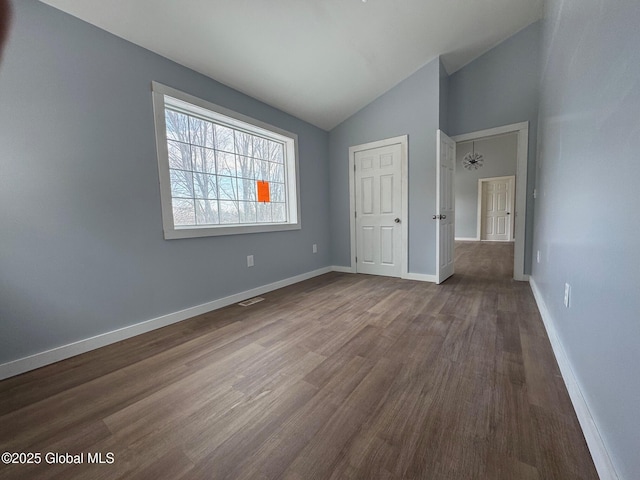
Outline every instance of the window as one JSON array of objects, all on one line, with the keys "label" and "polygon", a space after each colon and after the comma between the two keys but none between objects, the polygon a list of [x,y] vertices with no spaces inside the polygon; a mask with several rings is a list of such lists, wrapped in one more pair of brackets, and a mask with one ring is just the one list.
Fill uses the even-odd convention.
[{"label": "window", "polygon": [[300,229],[297,165],[297,136],[293,134],[154,82],[153,95],[164,234],[166,239]]}]

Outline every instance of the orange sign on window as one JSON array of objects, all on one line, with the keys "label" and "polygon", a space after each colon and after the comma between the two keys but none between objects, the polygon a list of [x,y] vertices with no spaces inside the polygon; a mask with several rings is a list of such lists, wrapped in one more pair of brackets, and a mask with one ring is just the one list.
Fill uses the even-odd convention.
[{"label": "orange sign on window", "polygon": [[257,180],[257,196],[258,202],[270,202],[270,193],[269,182]]}]

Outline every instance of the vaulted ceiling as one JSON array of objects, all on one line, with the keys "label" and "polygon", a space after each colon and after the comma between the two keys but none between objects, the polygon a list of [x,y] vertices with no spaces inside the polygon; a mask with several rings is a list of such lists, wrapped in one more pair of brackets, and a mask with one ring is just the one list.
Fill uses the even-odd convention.
[{"label": "vaulted ceiling", "polygon": [[328,131],[440,54],[448,72],[452,73],[516,32],[539,19],[542,14],[543,0],[192,0],[40,0],[48,4],[192,69]]}]

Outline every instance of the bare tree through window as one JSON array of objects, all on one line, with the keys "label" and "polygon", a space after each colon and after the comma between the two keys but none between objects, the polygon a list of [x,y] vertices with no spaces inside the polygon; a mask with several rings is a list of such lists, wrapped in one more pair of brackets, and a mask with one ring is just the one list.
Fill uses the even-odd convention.
[{"label": "bare tree through window", "polygon": [[[287,222],[284,153],[284,147],[282,143],[181,112],[167,108],[165,114],[174,225],[182,226],[197,225],[225,225]],[[270,182],[271,200],[267,202],[257,202],[256,181]]]}]

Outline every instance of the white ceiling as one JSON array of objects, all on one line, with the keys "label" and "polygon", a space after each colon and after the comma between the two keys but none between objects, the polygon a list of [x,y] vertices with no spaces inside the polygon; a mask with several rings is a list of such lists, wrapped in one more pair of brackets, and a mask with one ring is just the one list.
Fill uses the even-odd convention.
[{"label": "white ceiling", "polygon": [[365,3],[361,0],[40,0],[48,4],[223,83],[240,91],[326,130],[332,128],[430,61],[440,55],[448,72],[454,72],[498,43],[541,17],[543,0],[369,0]]}]

